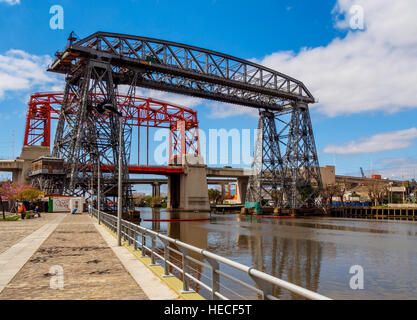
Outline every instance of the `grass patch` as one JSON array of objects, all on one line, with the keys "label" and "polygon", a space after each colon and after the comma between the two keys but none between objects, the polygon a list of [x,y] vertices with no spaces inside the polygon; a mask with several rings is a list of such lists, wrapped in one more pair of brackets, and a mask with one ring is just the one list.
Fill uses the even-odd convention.
[{"label": "grass patch", "polygon": [[0,221],[16,221],[20,219],[20,216],[8,216],[10,217],[6,217],[6,219],[3,219],[3,217],[0,217]]}]

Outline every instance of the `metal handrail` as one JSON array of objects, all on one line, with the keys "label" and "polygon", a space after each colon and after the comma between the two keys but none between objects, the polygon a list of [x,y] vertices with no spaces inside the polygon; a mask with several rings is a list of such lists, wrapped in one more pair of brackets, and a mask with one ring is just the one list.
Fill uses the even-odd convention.
[{"label": "metal handrail", "polygon": [[[231,260],[208,251],[174,239],[162,234],[124,220],[121,220],[121,233],[123,238],[129,245],[133,245],[135,250],[140,249],[144,258],[148,252],[151,258],[151,265],[156,265],[156,259],[163,260],[164,276],[172,276],[169,272],[169,265],[182,274],[183,286],[183,293],[195,292],[190,287],[190,281],[203,287],[210,292],[212,300],[228,300],[228,298],[220,293],[220,276],[224,277],[233,282],[262,295],[263,299],[277,300],[278,298],[273,295],[273,287],[274,285],[287,290],[304,298],[312,300],[332,300],[327,297],[294,284],[283,280],[253,268]],[[190,261],[206,268],[211,268],[211,283],[210,285],[195,278],[189,271],[189,263]],[[241,271],[250,276],[258,286],[258,288],[232,276],[220,270],[220,263]],[[92,208],[92,213],[94,217],[100,216],[100,221],[111,230],[117,232],[117,217]],[[169,260],[169,251],[173,251],[182,255],[182,267],[176,265]],[[191,257],[188,253],[190,251],[197,253],[204,257],[207,262],[207,264]],[[156,243],[157,239],[162,244],[163,248],[162,254],[156,253]],[[178,250],[171,247],[170,244],[175,244]],[[146,244],[148,237],[150,240],[150,246]]]}]

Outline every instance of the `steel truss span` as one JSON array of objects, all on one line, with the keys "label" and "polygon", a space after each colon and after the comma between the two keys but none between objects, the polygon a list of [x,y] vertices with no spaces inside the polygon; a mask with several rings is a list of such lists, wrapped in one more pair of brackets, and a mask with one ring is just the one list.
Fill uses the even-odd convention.
[{"label": "steel truss span", "polygon": [[[113,101],[119,85],[126,85],[132,97],[137,87],[145,87],[255,108],[259,108],[263,133],[257,141],[254,163],[255,174],[249,182],[248,190],[253,200],[261,202],[265,194],[272,200],[280,195],[279,202],[280,206],[297,208],[314,206],[321,188],[321,179],[308,105],[316,101],[302,82],[286,75],[258,64],[221,53],[196,47],[173,42],[137,36],[102,32],[97,32],[83,39],[77,39],[71,35],[67,46],[64,51],[55,53],[57,58],[48,71],[67,74],[66,92],[54,147],[55,154],[65,153],[77,163],[79,158],[80,143],[77,134],[81,133],[79,123],[86,123],[88,118],[93,122],[98,120],[91,117],[91,111],[97,106],[88,101],[88,97],[91,92],[100,92],[108,102]],[[118,131],[114,123],[101,132],[113,132],[105,139],[109,139]],[[79,117],[71,119],[67,115],[69,110],[75,109]],[[78,100],[74,103],[68,94],[73,94]],[[62,126],[65,124],[73,129],[65,131]],[[91,134],[87,140],[95,141],[95,136]],[[65,136],[68,137],[68,144],[62,143]],[[265,152],[258,151],[264,147],[269,149]],[[76,177],[76,168],[71,174]]]},{"label": "steel truss span", "polygon": [[[166,128],[170,130],[170,160],[174,160],[175,158],[184,154],[200,154],[197,112],[192,109],[180,106],[167,102],[145,97],[136,96],[131,98],[125,95],[118,94],[116,97],[117,106],[122,110],[123,118],[123,123],[136,127],[143,127]],[[48,92],[46,93],[35,93],[31,95],[28,107],[24,143],[25,146],[33,146],[37,145],[50,147],[51,124],[51,120],[58,120],[63,102],[64,96],[64,92]],[[96,104],[102,103],[105,99],[101,93],[90,97],[91,101]],[[108,115],[104,115],[104,121],[109,121]]]},{"label": "steel truss span", "polygon": [[172,42],[136,36],[101,32],[97,32],[90,36],[75,42],[71,42],[63,53],[57,53],[57,59],[50,68],[51,71],[67,74],[71,72],[78,61],[87,58],[97,58],[101,60],[110,62],[113,66],[114,78],[117,83],[131,85],[133,80],[140,86],[150,88],[164,90],[214,100],[260,108],[282,110],[288,101],[302,101],[308,103],[314,102],[314,98],[302,82],[283,74],[255,63],[217,52],[196,47]]},{"label": "steel truss span", "polygon": [[[126,95],[117,94],[115,98],[118,109],[122,111],[123,127],[138,127],[138,140],[139,138],[139,127],[167,128],[170,132],[169,157],[171,161],[183,154],[200,154],[197,112],[191,109],[176,105],[171,103],[150,98],[135,96],[130,97]],[[65,95],[63,92],[32,93],[28,106],[24,145],[29,146],[40,145],[50,147],[51,121],[59,119]],[[45,181],[41,177],[36,177],[35,184],[51,194],[65,192],[66,185],[62,178]],[[88,192],[92,185],[88,183],[90,177],[97,177],[93,166],[89,163],[85,163],[84,172],[84,183],[78,187],[79,192]],[[105,164],[113,160],[101,158],[103,187],[113,188],[114,181],[109,181],[109,177],[114,169],[108,170]],[[106,98],[103,94],[92,94],[89,99],[93,105],[101,105]],[[103,114],[98,122],[108,125],[110,124],[110,114]],[[75,116],[77,109],[67,109],[67,118]],[[68,99],[74,102],[78,100],[70,93]],[[99,113],[95,110],[91,112],[97,117]]]}]

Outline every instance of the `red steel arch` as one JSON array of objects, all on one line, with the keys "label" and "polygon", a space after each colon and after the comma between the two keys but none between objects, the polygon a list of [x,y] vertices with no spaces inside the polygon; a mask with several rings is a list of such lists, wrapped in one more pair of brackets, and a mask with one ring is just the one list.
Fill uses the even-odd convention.
[{"label": "red steel arch", "polygon": [[[125,124],[138,127],[147,127],[147,151],[149,155],[149,127],[170,129],[169,154],[170,164],[176,158],[186,154],[200,154],[200,143],[199,138],[197,112],[189,108],[182,107],[171,103],[149,98],[141,97],[137,96],[131,97],[124,95],[117,95],[116,99],[119,110],[122,112]],[[58,120],[64,95],[62,92],[50,92],[48,93],[36,93],[31,95],[28,107],[24,143],[25,146],[33,146],[37,145],[50,147],[51,143],[51,120]],[[92,102],[103,102],[104,96],[100,94],[91,96]],[[140,140],[140,130],[138,130],[138,143]],[[149,165],[149,159],[146,164]]]}]

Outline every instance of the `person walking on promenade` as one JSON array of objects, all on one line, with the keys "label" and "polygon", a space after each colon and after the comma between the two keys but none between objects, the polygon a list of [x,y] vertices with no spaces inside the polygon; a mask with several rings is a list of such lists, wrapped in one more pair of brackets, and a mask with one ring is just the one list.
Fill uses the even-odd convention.
[{"label": "person walking on promenade", "polygon": [[40,212],[39,206],[36,206],[34,210],[34,213],[39,215],[37,216],[40,218],[41,217]]},{"label": "person walking on promenade", "polygon": [[91,201],[88,205],[88,211],[90,218],[92,215],[92,208]]},{"label": "person walking on promenade", "polygon": [[26,215],[26,208],[23,202],[19,207],[18,209],[18,213],[22,214],[21,215],[22,220],[24,220]]}]

